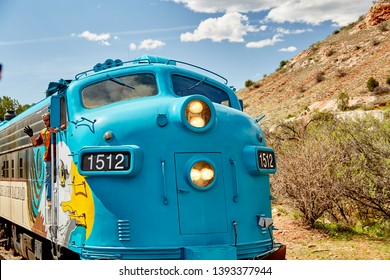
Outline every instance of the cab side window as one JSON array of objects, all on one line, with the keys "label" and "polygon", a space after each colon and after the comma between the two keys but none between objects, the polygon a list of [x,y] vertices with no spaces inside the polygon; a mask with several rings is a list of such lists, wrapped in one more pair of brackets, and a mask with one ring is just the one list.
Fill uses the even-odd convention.
[{"label": "cab side window", "polygon": [[66,102],[65,98],[61,98],[60,105],[60,111],[61,109],[60,116],[60,126],[61,130],[63,130],[67,128],[67,109]]}]

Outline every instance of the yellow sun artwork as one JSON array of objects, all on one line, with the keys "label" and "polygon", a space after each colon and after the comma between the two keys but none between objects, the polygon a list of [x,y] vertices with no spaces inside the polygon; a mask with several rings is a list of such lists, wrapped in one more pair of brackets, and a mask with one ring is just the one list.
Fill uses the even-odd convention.
[{"label": "yellow sun artwork", "polygon": [[86,181],[84,176],[80,175],[76,166],[72,161],[71,172],[71,178],[72,192],[70,201],[65,202],[61,203],[61,207],[64,212],[68,211],[70,214],[70,219],[75,220],[77,225],[86,227],[86,238],[87,240],[92,230],[94,219],[94,206],[92,194],[90,187]]}]

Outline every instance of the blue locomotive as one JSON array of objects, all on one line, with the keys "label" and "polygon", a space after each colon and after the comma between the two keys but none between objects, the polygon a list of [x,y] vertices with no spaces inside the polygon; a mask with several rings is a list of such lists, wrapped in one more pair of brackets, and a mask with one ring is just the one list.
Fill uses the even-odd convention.
[{"label": "blue locomotive", "polygon": [[[74,80],[62,80],[49,84],[46,98],[19,115],[0,123],[0,162],[2,169],[0,184],[0,205],[1,221],[5,228],[6,247],[13,247],[27,259],[60,259],[69,258],[92,259],[218,259],[285,258],[285,246],[274,241],[269,174],[277,172],[274,151],[266,145],[263,132],[255,120],[242,112],[242,106],[233,89],[227,86],[227,80],[217,74],[192,64],[154,56],[145,55],[132,61],[109,60],[75,76]],[[51,170],[52,190],[52,203],[47,203],[44,179],[43,146],[33,147],[23,128],[28,125],[37,133],[44,128],[41,116],[49,111],[51,116],[51,127],[57,128],[56,133],[51,133],[53,162]]]}]

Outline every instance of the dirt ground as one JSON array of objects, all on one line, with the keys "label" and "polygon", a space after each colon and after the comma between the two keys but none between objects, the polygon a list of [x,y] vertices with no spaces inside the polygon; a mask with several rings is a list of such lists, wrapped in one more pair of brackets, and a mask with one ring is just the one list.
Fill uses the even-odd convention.
[{"label": "dirt ground", "polygon": [[306,226],[297,218],[293,218],[291,214],[279,212],[275,208],[273,212],[274,226],[279,229],[273,233],[276,241],[283,243],[287,246],[287,252],[286,256],[287,260],[390,260],[390,240],[372,238],[365,236],[357,235],[347,238],[331,237],[317,230],[313,230]]}]

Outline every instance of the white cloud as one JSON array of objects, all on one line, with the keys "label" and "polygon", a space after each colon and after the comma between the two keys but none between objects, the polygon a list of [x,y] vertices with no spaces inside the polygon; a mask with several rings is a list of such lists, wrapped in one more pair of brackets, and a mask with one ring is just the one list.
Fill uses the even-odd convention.
[{"label": "white cloud", "polygon": [[144,39],[138,47],[138,49],[142,49],[149,50],[163,47],[164,45],[165,47],[165,43],[159,40],[146,39],[145,41]]},{"label": "white cloud", "polygon": [[290,1],[280,0],[267,1],[263,0],[247,0],[243,1],[231,0],[221,0],[217,1],[203,0],[169,0],[174,2],[183,4],[189,9],[196,12],[209,13],[225,12],[223,13],[236,12],[243,13],[265,11],[270,11],[266,17],[267,20],[280,23],[285,22],[304,22],[310,24],[318,24],[325,21],[331,21],[337,25],[344,26],[358,19],[361,15],[365,14],[372,5],[372,1],[368,0],[288,0]]},{"label": "white cloud", "polygon": [[108,46],[111,44],[107,41],[110,39],[110,34],[108,33],[96,34],[89,31],[85,31],[78,35],[78,37],[84,38],[90,41],[94,41],[98,42],[103,45]]},{"label": "white cloud", "polygon": [[243,12],[241,13],[261,11],[269,9],[273,7],[279,3],[283,3],[283,0],[266,1],[262,0],[247,0],[243,1],[233,0],[220,0],[216,1],[204,0],[171,0],[171,1],[184,4],[188,8],[196,12],[210,13],[225,12]]},{"label": "white cloud", "polygon": [[362,15],[366,13],[372,4],[372,1],[364,0],[345,0],[341,1],[337,0],[293,0],[291,1],[286,1],[279,5],[275,5],[270,11],[266,17],[267,20],[280,23],[285,22],[302,22],[312,24],[319,24],[325,21],[330,21],[339,26],[344,26],[357,20]]},{"label": "white cloud", "polygon": [[283,36],[280,34],[276,34],[270,39],[261,40],[256,42],[248,42],[246,45],[247,48],[263,48],[263,47],[275,45],[275,43],[282,41],[284,41],[283,40],[279,38]]},{"label": "white cloud", "polygon": [[281,52],[293,52],[297,50],[297,48],[293,46],[291,46],[287,48],[282,48],[278,50]]},{"label": "white cloud", "polygon": [[132,50],[132,51],[137,49],[137,45],[134,43],[130,43],[129,45],[129,49]]},{"label": "white cloud", "polygon": [[309,28],[310,29],[296,29],[294,30],[282,28],[276,28],[276,31],[279,33],[287,35],[292,34],[299,34],[307,32],[312,32],[313,30]]},{"label": "white cloud", "polygon": [[263,31],[267,30],[268,26],[267,25],[263,25],[258,28],[260,29],[258,30]]},{"label": "white cloud", "polygon": [[254,26],[248,24],[248,17],[236,12],[231,13],[227,13],[221,17],[215,18],[209,18],[203,21],[199,24],[198,28],[195,29],[193,33],[189,32],[181,34],[180,39],[184,42],[194,41],[198,41],[206,39],[210,39],[215,42],[220,42],[224,40],[228,40],[230,42],[242,42],[244,41],[243,37],[249,32],[254,32],[259,30]]},{"label": "white cloud", "polygon": [[163,47],[164,45],[165,47],[165,43],[159,40],[147,39],[145,40],[143,40],[138,46],[134,43],[130,43],[129,45],[129,49],[131,50],[135,50],[140,49],[150,50]]}]

